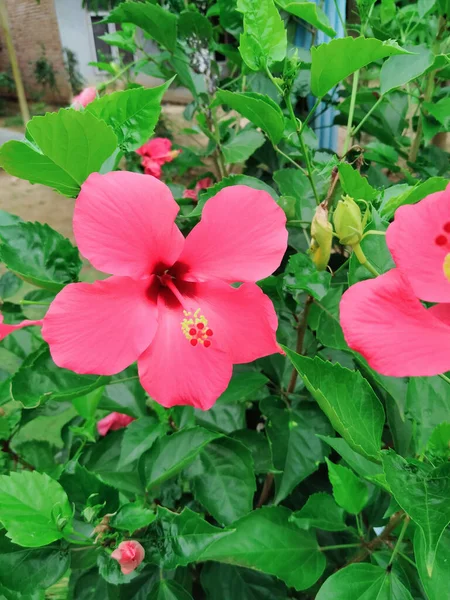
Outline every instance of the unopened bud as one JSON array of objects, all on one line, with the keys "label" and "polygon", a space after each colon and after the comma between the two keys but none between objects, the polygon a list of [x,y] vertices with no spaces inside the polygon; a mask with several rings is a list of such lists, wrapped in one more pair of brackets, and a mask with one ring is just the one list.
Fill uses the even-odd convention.
[{"label": "unopened bud", "polygon": [[310,249],[310,254],[311,258],[318,270],[324,270],[327,268],[330,257],[331,251],[333,232],[332,224],[328,220],[328,209],[321,204],[317,208],[311,224],[311,231],[312,241]]},{"label": "unopened bud", "polygon": [[127,575],[134,571],[141,563],[145,556],[145,551],[141,544],[134,540],[130,540],[121,542],[116,550],[110,556],[115,560],[117,560],[121,568],[123,574]]},{"label": "unopened bud", "polygon": [[341,244],[346,245],[353,246],[359,243],[362,239],[364,227],[364,221],[358,204],[350,196],[344,196],[338,203],[333,216],[334,228],[337,236]]}]

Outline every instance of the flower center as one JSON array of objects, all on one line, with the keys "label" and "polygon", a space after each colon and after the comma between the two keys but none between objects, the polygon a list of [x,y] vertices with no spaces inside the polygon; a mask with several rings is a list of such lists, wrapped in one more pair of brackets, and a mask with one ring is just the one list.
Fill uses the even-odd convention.
[{"label": "flower center", "polygon": [[181,322],[181,331],[192,346],[196,346],[200,344],[207,348],[211,346],[211,341],[209,338],[213,335],[213,331],[208,326],[208,321],[205,316],[201,314],[201,309],[199,308],[193,312],[185,310],[183,312],[185,317]]}]

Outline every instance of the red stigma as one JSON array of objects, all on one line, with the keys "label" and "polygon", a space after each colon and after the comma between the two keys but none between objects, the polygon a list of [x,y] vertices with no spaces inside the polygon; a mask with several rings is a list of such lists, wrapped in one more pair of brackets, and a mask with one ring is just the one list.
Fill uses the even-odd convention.
[{"label": "red stigma", "polygon": [[198,342],[199,341],[195,338],[194,338],[190,340],[190,344],[193,346],[196,346]]},{"label": "red stigma", "polygon": [[189,334],[192,336],[196,335],[197,332],[195,328],[191,328],[189,331]]},{"label": "red stigma", "polygon": [[207,329],[205,333],[206,335],[210,337],[211,336],[213,335],[213,331],[211,329]]},{"label": "red stigma", "polygon": [[443,227],[444,231],[448,233],[450,233],[450,222],[446,222]]},{"label": "red stigma", "polygon": [[447,239],[444,235],[440,235],[436,237],[435,241],[436,245],[441,246],[443,246],[447,244]]},{"label": "red stigma", "polygon": [[211,345],[211,342],[209,340],[205,340],[204,343],[204,347],[207,348]]},{"label": "red stigma", "polygon": [[200,331],[201,330],[204,328],[204,324],[203,322],[199,322],[198,324],[197,322],[197,327]]}]

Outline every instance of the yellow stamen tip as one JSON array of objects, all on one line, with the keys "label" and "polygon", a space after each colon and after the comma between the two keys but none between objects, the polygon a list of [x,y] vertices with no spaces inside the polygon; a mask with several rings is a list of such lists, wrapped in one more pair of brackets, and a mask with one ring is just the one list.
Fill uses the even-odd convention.
[{"label": "yellow stamen tip", "polygon": [[444,260],[443,267],[444,274],[448,281],[450,282],[450,254],[447,254]]}]

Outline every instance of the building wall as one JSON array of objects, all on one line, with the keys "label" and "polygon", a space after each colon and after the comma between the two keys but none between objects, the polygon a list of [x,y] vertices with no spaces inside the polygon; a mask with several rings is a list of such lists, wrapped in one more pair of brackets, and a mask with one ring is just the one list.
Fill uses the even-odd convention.
[{"label": "building wall", "polygon": [[[6,0],[7,7],[12,37],[19,63],[27,96],[31,99],[37,99],[45,91],[36,81],[34,73],[35,62],[43,53],[44,48],[46,58],[52,65],[56,76],[57,90],[51,91],[47,89],[42,97],[49,102],[66,104],[70,101],[72,93],[64,65],[63,53],[54,0],[40,0],[40,5],[34,0]],[[9,63],[6,45],[0,34],[0,71],[7,70]],[[81,4],[80,0],[62,0],[67,4]]]}]

